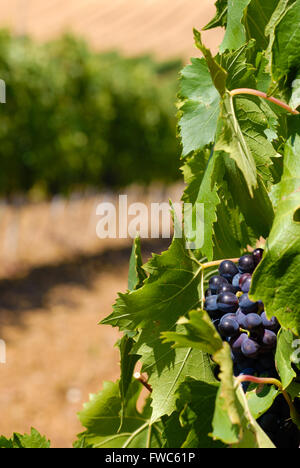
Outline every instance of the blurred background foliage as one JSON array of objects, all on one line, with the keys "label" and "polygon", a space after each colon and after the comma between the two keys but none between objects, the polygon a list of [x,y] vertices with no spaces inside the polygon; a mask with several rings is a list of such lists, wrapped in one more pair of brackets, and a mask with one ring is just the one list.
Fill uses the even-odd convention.
[{"label": "blurred background foliage", "polygon": [[178,76],[181,65],[180,59],[157,64],[150,56],[135,58],[125,58],[116,52],[108,53],[96,53],[84,41],[69,34],[43,44],[37,44],[27,37],[14,37],[6,30],[0,30],[0,78],[6,81],[7,103],[0,108],[0,194],[8,197],[17,193],[29,193],[32,199],[40,199],[58,193],[67,195],[75,190],[84,190],[90,187],[97,189],[123,187],[133,183],[148,184],[153,181],[172,182],[180,177],[179,169],[178,146],[176,139],[176,110],[175,106]]}]

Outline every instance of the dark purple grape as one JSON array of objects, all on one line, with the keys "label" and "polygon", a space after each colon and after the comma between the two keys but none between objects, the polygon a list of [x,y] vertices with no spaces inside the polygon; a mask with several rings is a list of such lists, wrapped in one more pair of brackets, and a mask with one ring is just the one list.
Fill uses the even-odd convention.
[{"label": "dark purple grape", "polygon": [[247,293],[250,291],[252,278],[250,277],[251,278],[247,278],[243,283],[241,288],[242,292]]},{"label": "dark purple grape", "polygon": [[217,298],[217,302],[218,308],[222,313],[233,313],[237,311],[239,304],[238,298],[233,293],[229,292],[223,292],[225,293],[220,293]]},{"label": "dark purple grape", "polygon": [[219,268],[219,272],[220,276],[224,277],[227,281],[231,282],[234,276],[238,273],[238,269],[237,267],[232,261],[228,260],[224,260],[220,265]]},{"label": "dark purple grape", "polygon": [[231,337],[229,343],[234,354],[242,354],[241,349],[243,343],[248,337],[249,336],[245,333],[241,333],[239,336]]},{"label": "dark purple grape", "polygon": [[255,358],[259,355],[261,347],[257,342],[250,338],[246,338],[248,339],[244,340],[242,345],[241,350],[244,356],[248,358]]},{"label": "dark purple grape", "polygon": [[221,317],[223,318],[221,319],[230,318],[236,320],[236,313],[227,313]]},{"label": "dark purple grape", "polygon": [[276,317],[274,316],[269,320],[267,317],[265,312],[264,311],[261,315],[262,321],[264,328],[265,328],[272,331],[276,333],[279,330],[280,326],[280,325]]},{"label": "dark purple grape", "polygon": [[240,327],[245,329],[245,322],[246,314],[244,314],[240,308],[239,308],[236,313],[236,319],[238,322],[240,326]]},{"label": "dark purple grape", "polygon": [[239,284],[240,276],[241,278],[241,273],[239,273],[235,275],[232,280],[232,285],[236,288],[236,292],[240,290]]},{"label": "dark purple grape", "polygon": [[230,337],[239,334],[239,327],[240,329],[238,322],[233,318],[226,316],[228,317],[222,317],[221,321],[220,319],[219,330],[220,334],[225,337]]},{"label": "dark purple grape", "polygon": [[252,254],[244,254],[239,260],[238,265],[238,269],[240,273],[251,273],[254,271],[255,267],[254,259]]},{"label": "dark purple grape", "polygon": [[234,294],[236,293],[236,289],[232,284],[228,283],[229,284],[223,284],[220,288],[219,287],[218,294],[225,292],[230,292]]},{"label": "dark purple grape", "polygon": [[218,296],[216,295],[212,295],[208,297],[207,297],[204,304],[204,310],[206,310],[210,316],[212,318],[216,318],[220,315],[219,313],[217,301]]},{"label": "dark purple grape", "polygon": [[262,321],[261,317],[257,314],[253,313],[249,313],[251,314],[246,315],[245,322],[245,328],[251,332],[254,332],[259,330],[263,328]]},{"label": "dark purple grape", "polygon": [[213,295],[217,294],[220,287],[224,284],[228,284],[228,281],[224,278],[220,276],[216,275],[215,275],[211,277],[209,281],[209,288],[211,291]]},{"label": "dark purple grape", "polygon": [[270,330],[266,329],[262,338],[261,343],[264,349],[271,350],[276,348],[277,342],[277,337],[275,333]]},{"label": "dark purple grape", "polygon": [[249,298],[248,293],[244,293],[239,299],[239,307],[241,308],[242,312],[246,314],[253,313],[257,313],[258,311],[258,303],[256,302],[252,302]]},{"label": "dark purple grape", "polygon": [[242,286],[245,280],[249,278],[251,279],[252,277],[253,276],[249,273],[245,273],[241,274],[239,281],[239,287],[242,288]]},{"label": "dark purple grape", "polygon": [[256,248],[258,249],[255,249],[252,253],[254,260],[255,266],[257,266],[260,262],[261,261],[263,256],[264,250],[260,248]]}]

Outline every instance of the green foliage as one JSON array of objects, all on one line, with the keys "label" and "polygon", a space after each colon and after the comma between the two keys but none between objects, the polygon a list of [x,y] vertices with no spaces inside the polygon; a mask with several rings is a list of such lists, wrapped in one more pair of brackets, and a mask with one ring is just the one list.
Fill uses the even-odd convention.
[{"label": "green foliage", "polygon": [[44,45],[39,45],[26,38],[14,38],[3,30],[0,34],[0,76],[7,84],[7,102],[1,108],[0,149],[0,193],[5,194],[30,190],[34,193],[50,194],[60,192],[67,193],[75,189],[83,189],[88,186],[100,188],[106,186],[117,187],[135,183],[147,184],[153,180],[168,182],[176,180],[178,172],[175,111],[176,83],[180,62],[157,64],[150,58],[126,59],[115,53],[99,54],[91,50],[83,41],[71,36],[66,36]]},{"label": "green foliage", "polygon": [[33,448],[44,449],[50,448],[50,443],[45,437],[41,436],[37,430],[31,427],[31,431],[30,435],[25,434],[23,435],[16,433],[13,434],[12,438],[8,439],[4,437],[0,437],[0,448],[4,448],[33,449]]},{"label": "green foliage", "polygon": [[299,164],[300,150],[300,135],[295,135],[286,144],[284,163],[284,171],[277,190],[277,201],[276,214],[272,228],[267,241],[266,250],[263,260],[254,275],[251,291],[252,296],[258,298],[264,302],[268,316],[276,315],[281,324],[298,335],[300,334],[300,288],[299,277],[300,255],[300,224],[296,217],[300,204],[300,168]]},{"label": "green foliage", "polygon": [[79,413],[79,418],[86,431],[78,435],[78,439],[75,444],[75,448],[134,448],[141,447],[146,448],[150,446],[158,448],[161,444],[161,428],[159,423],[152,425],[150,422],[151,410],[147,404],[141,414],[136,408],[137,399],[141,390],[141,385],[137,382],[132,385],[122,425],[120,420],[121,400],[118,383],[105,382],[102,391],[95,395],[90,395],[90,401],[84,405],[84,409]]},{"label": "green foliage", "polygon": [[[197,203],[205,204],[204,243],[192,252],[187,247],[186,240],[175,237],[168,251],[152,258],[143,268],[147,275],[140,283],[135,275],[133,284],[139,284],[139,289],[119,295],[112,314],[102,322],[136,334],[132,352],[140,355],[143,371],[153,389],[151,395],[152,423],[163,422],[163,447],[206,447],[227,445],[240,448],[268,448],[275,447],[256,420],[268,410],[283,389],[289,393],[291,401],[299,395],[295,364],[292,359],[294,337],[300,333],[299,316],[300,239],[299,118],[293,110],[270,102],[265,94],[263,100],[259,92],[272,92],[276,98],[296,107],[299,103],[299,82],[300,67],[299,52],[294,43],[300,24],[297,18],[299,1],[268,0],[263,4],[255,0],[233,1],[218,0],[216,16],[205,29],[222,26],[227,28],[219,54],[214,57],[202,42],[200,32],[194,31],[196,45],[205,57],[192,59],[181,73],[179,100],[179,133],[182,143],[182,171],[187,185],[182,200],[193,205],[192,220],[184,219],[185,231],[189,233],[197,214]],[[267,241],[265,255],[254,276],[251,297],[264,302],[268,317],[276,315],[281,325],[275,359],[281,382],[265,384],[252,383],[244,394],[239,378],[234,377],[232,360],[228,343],[222,341],[203,308],[204,286],[218,259],[238,256],[263,236]],[[241,92],[240,88],[252,88],[252,95]],[[295,412],[291,410],[291,418],[296,421]]]}]

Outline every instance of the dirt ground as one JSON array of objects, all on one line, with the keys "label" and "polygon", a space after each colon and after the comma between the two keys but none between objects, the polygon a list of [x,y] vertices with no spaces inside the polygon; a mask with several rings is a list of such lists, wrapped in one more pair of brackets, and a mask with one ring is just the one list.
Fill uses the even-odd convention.
[{"label": "dirt ground", "polygon": [[[119,354],[114,345],[118,337],[118,332],[110,327],[96,325],[100,319],[109,314],[118,291],[125,291],[127,286],[128,261],[130,254],[130,247],[107,250],[98,254],[82,256],[71,261],[33,268],[25,276],[0,280],[0,337],[5,340],[7,348],[7,364],[0,364],[0,434],[9,435],[13,432],[29,432],[31,425],[50,438],[53,447],[71,447],[77,433],[82,430],[76,415],[90,394],[100,390],[103,380],[115,380],[119,375]],[[150,252],[158,252],[167,247],[168,242],[157,241],[146,244],[144,252],[145,258],[150,256]]]}]

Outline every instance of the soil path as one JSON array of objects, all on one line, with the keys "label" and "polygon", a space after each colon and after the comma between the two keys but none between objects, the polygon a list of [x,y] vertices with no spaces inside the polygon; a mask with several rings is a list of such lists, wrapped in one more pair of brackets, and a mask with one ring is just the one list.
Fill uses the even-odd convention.
[{"label": "soil path", "polygon": [[[0,337],[5,340],[7,348],[7,364],[0,364],[0,433],[8,436],[14,432],[29,433],[31,425],[49,437],[53,447],[71,447],[76,436],[82,429],[76,415],[90,394],[100,390],[103,380],[115,380],[119,375],[119,354],[114,345],[119,336],[117,331],[109,327],[96,325],[100,319],[109,314],[118,292],[126,290],[130,248],[125,247],[117,250],[108,250],[95,255],[82,256],[69,262],[38,267],[31,270],[23,277],[0,281]],[[167,247],[167,243],[160,241],[153,243],[145,243],[144,256],[149,257],[151,252],[158,252]]]}]

